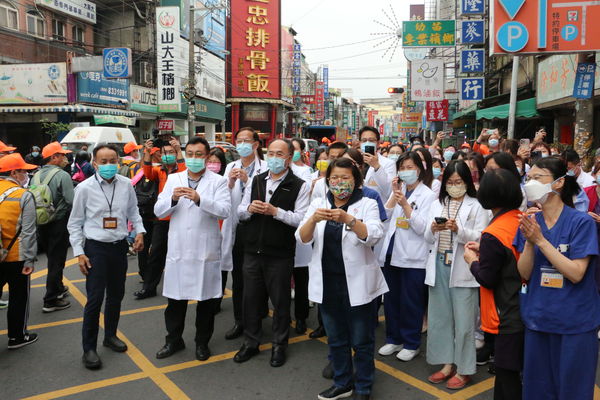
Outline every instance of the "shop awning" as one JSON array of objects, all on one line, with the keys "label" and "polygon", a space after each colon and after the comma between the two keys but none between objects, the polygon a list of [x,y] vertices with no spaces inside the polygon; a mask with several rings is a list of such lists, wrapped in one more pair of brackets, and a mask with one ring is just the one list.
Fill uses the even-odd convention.
[{"label": "shop awning", "polygon": [[477,110],[477,108],[478,104],[476,103],[458,112],[453,114],[452,120],[463,119],[470,117],[474,117]]},{"label": "shop awning", "polygon": [[20,106],[0,106],[0,113],[54,113],[77,112],[90,113],[100,115],[113,115],[140,118],[141,114],[135,111],[101,107],[79,104],[75,104],[73,105],[64,105],[44,106],[40,105]]},{"label": "shop awning", "polygon": [[[480,109],[476,111],[476,120],[485,119],[489,120],[494,119],[507,119],[509,114],[509,104],[505,104],[503,105],[495,106],[490,108]],[[530,118],[539,116],[536,107],[536,98],[529,98],[531,99],[522,100],[517,102],[516,117],[519,118]]]}]

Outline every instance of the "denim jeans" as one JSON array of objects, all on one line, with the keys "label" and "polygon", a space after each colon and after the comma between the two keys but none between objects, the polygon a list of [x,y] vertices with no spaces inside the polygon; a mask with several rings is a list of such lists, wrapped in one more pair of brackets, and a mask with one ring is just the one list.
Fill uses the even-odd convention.
[{"label": "denim jeans", "polygon": [[[321,309],[324,326],[327,333],[329,349],[334,375],[334,384],[338,387],[348,387],[353,385],[356,393],[361,394],[370,394],[374,377],[375,318],[376,306],[375,300],[363,305],[352,307],[350,304],[345,276],[323,275],[323,301]],[[352,348],[355,352],[354,359],[352,355]]]}]

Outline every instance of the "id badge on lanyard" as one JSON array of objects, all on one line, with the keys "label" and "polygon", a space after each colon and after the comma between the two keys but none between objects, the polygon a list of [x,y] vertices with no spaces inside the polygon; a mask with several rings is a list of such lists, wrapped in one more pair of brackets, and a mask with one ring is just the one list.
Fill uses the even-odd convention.
[{"label": "id badge on lanyard", "polygon": [[551,266],[542,266],[540,269],[541,273],[540,286],[548,288],[560,289],[564,287],[564,276],[557,270]]},{"label": "id badge on lanyard", "polygon": [[103,229],[114,230],[118,228],[118,221],[116,217],[112,217],[112,205],[113,205],[116,188],[116,182],[113,182],[113,190],[110,202],[100,183],[96,177],[96,179],[105,198],[109,209],[109,217],[104,217],[102,223]]}]

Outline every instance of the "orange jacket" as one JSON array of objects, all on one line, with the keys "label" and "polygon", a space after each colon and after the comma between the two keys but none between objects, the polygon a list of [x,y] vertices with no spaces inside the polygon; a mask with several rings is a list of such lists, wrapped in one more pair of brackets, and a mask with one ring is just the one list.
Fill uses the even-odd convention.
[{"label": "orange jacket", "polygon": [[[154,166],[150,163],[151,164],[144,163],[143,168],[144,174],[149,180],[154,181],[158,181],[158,193],[160,194],[164,187],[169,174],[164,168],[163,166]],[[186,170],[185,162],[182,160],[178,160],[176,164],[177,164],[177,168],[176,172],[182,172]],[[167,221],[170,220],[170,217],[166,217],[159,220]]]}]

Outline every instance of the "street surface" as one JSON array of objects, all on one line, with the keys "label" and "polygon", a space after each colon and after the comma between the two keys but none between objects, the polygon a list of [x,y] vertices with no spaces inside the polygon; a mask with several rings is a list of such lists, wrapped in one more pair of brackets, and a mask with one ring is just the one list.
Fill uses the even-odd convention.
[{"label": "street surface", "polygon": [[[83,305],[85,301],[85,282],[74,260],[70,259],[65,270],[65,284],[69,285],[71,308],[45,315],[41,310],[46,270],[40,267],[34,272],[31,285],[30,330],[39,334],[38,342],[18,350],[6,350],[6,310],[0,310],[0,399],[107,399],[147,400],[172,399],[233,400],[284,399],[295,400],[316,399],[318,393],[331,385],[331,381],[323,379],[320,372],[326,363],[327,349],[326,341],[309,339],[307,335],[298,336],[293,330],[288,351],[288,361],[283,367],[276,369],[269,366],[270,345],[263,345],[261,354],[244,364],[235,364],[232,359],[242,342],[242,338],[231,341],[224,340],[224,334],[232,325],[232,305],[229,291],[216,318],[214,335],[209,345],[213,355],[207,362],[200,362],[195,359],[194,332],[195,305],[190,303],[184,336],[187,348],[167,359],[157,360],[154,353],[164,344],[165,333],[163,314],[166,302],[162,296],[139,301],[133,299],[133,292],[140,287],[136,258],[130,257],[128,275],[119,328],[119,337],[128,344],[129,350],[121,355],[101,346],[104,332],[100,331],[98,352],[103,362],[103,368],[98,371],[86,370],[81,363],[81,329]],[[493,376],[487,372],[487,366],[479,367],[472,384],[461,390],[452,392],[441,385],[431,385],[426,378],[437,369],[426,363],[424,351],[410,363],[403,363],[393,356],[383,357],[376,354],[376,377],[372,398],[376,400],[397,399],[493,399]],[[377,332],[376,350],[384,343],[384,324],[380,323]],[[312,309],[309,327],[316,327],[316,309]],[[265,338],[269,338],[270,322],[268,318],[264,324]],[[595,399],[600,399],[600,389],[596,388]],[[45,257],[41,255],[39,265],[45,265]]]}]

